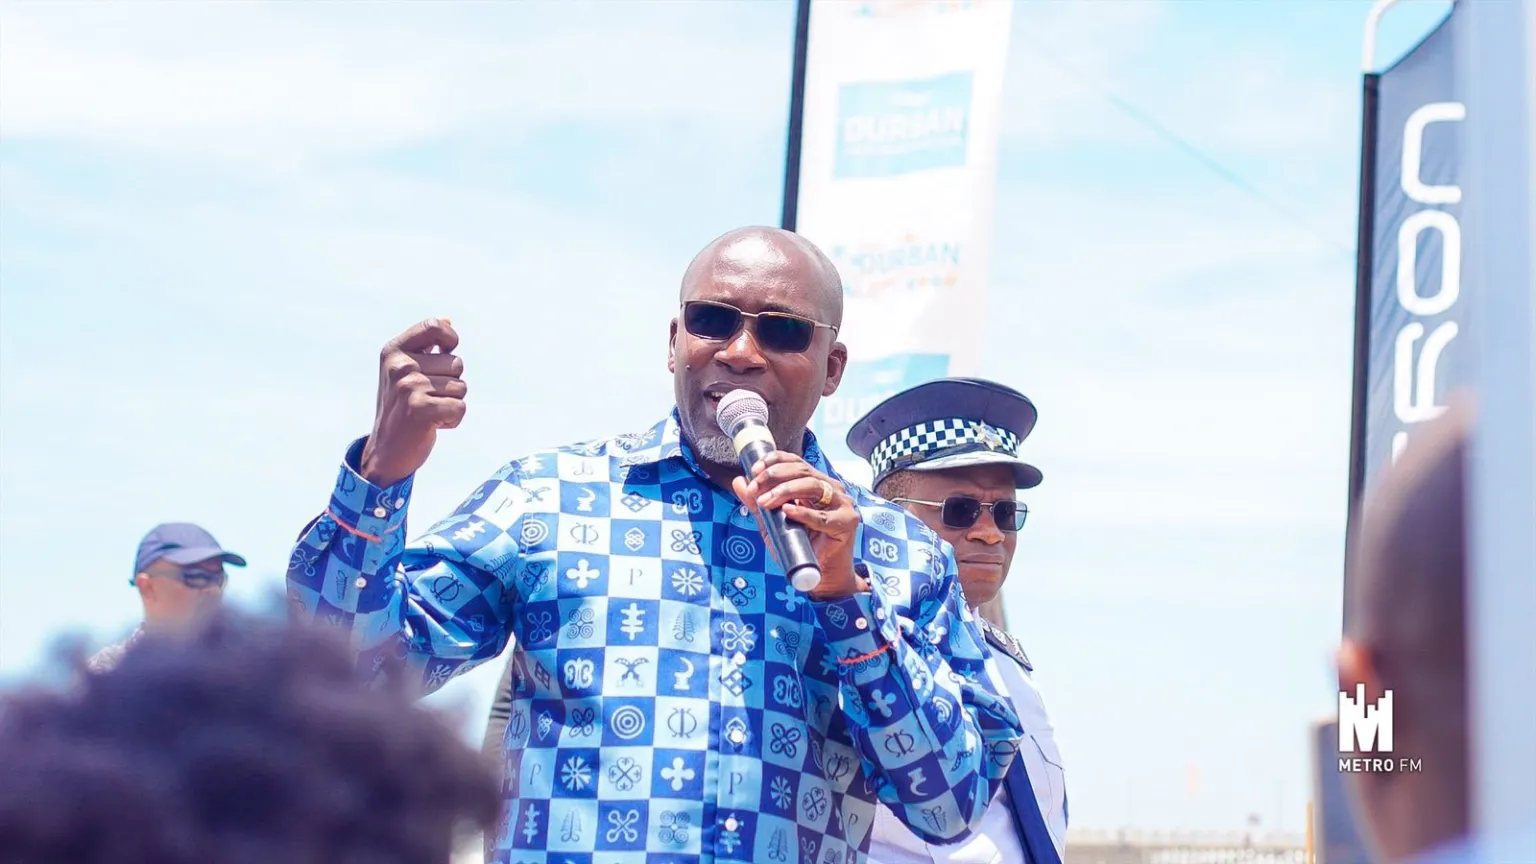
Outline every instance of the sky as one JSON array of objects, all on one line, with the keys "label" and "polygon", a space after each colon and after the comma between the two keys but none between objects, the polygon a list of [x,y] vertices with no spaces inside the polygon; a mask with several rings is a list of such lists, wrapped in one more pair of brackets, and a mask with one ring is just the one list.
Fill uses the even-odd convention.
[{"label": "sky", "polygon": [[[0,3],[0,677],[35,673],[59,638],[78,633],[99,643],[125,634],[139,614],[128,580],[138,539],[158,521],[197,521],[251,562],[233,577],[232,601],[258,605],[280,590],[290,544],[325,501],[347,444],[370,429],[378,348],[421,317],[452,316],[471,385],[469,417],[441,441],[417,480],[412,522],[425,528],[504,462],[532,450],[648,426],[671,406],[665,332],[683,267],[708,240],[737,225],[778,223],[794,17],[793,2],[202,4]],[[1333,712],[1346,491],[1363,0],[1018,2],[1007,72],[992,271],[981,372],[1029,393],[1042,418],[1026,447],[1044,472],[1004,595],[1010,624],[1032,658],[1066,758],[1073,827],[1175,829],[1302,828],[1309,783],[1308,724]],[[501,664],[486,665],[433,697],[477,740]],[[1380,56],[1396,57],[1432,25],[1445,3],[1404,3],[1383,25]]]}]

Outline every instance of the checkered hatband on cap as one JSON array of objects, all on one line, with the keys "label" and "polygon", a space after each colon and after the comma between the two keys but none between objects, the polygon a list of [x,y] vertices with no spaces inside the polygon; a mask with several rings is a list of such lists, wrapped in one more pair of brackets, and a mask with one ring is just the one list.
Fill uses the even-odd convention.
[{"label": "checkered hatband on cap", "polygon": [[869,460],[875,476],[881,476],[895,468],[930,460],[962,447],[971,450],[983,449],[1016,457],[1020,440],[1017,435],[1005,429],[977,421],[957,418],[945,418],[924,422],[905,428],[886,438],[873,448]]}]

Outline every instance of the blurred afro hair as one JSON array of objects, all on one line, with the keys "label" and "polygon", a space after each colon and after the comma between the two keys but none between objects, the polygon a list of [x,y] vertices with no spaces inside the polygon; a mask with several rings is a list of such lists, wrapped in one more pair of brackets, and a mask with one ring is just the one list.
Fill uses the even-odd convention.
[{"label": "blurred afro hair", "polygon": [[20,864],[447,864],[457,843],[474,830],[493,827],[500,807],[498,784],[482,757],[459,740],[459,735],[399,685],[365,686],[343,638],[315,627],[222,613],[186,635],[143,637],[111,671],[82,674],[68,690],[33,688],[0,696],[0,863]]}]

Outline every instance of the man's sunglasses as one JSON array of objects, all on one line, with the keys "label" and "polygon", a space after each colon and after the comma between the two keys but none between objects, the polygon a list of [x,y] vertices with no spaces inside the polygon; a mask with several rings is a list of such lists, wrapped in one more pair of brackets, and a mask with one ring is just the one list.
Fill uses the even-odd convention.
[{"label": "man's sunglasses", "polygon": [[199,590],[212,587],[221,587],[225,585],[227,580],[227,573],[221,568],[216,570],[179,568],[175,570],[150,571],[149,576],[165,576],[174,578],[181,582],[190,589]]},{"label": "man's sunglasses", "polygon": [[972,496],[958,495],[948,497],[940,502],[903,498],[892,499],[896,501],[940,508],[942,521],[945,526],[955,529],[967,529],[975,525],[984,509],[990,510],[994,521],[998,528],[1005,532],[1017,532],[1023,527],[1028,515],[1028,506],[1014,500],[998,500],[989,505]]},{"label": "man's sunglasses", "polygon": [[753,330],[757,343],[765,350],[784,353],[801,353],[809,348],[817,329],[825,328],[835,333],[838,328],[800,316],[781,312],[748,313],[727,304],[710,301],[687,301],[682,306],[682,323],[687,332],[698,338],[717,341],[729,340],[735,336],[749,319],[753,322]]}]

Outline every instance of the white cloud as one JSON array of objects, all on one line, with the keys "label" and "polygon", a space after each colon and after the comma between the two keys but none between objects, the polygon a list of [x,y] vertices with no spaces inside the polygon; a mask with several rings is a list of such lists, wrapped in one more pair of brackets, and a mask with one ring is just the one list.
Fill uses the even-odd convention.
[{"label": "white cloud", "polygon": [[534,4],[487,4],[446,14],[442,6],[380,5],[361,15],[296,4],[143,4],[122,2],[88,7],[35,3],[7,5],[0,33],[0,128],[6,138],[63,138],[205,156],[243,157],[277,164],[321,153],[340,153],[426,141],[493,127],[500,136],[520,136],[542,124],[597,117],[611,123],[706,109],[723,124],[761,123],[763,101],[784,102],[788,75],[788,50],[756,37],[748,24],[784,17],[781,10],[734,6],[732,16],[694,4],[647,5],[589,4],[564,12],[559,26],[527,27],[545,14]]}]

